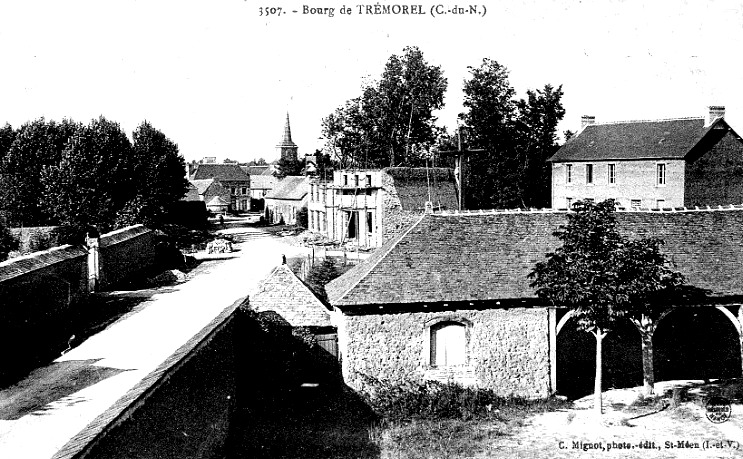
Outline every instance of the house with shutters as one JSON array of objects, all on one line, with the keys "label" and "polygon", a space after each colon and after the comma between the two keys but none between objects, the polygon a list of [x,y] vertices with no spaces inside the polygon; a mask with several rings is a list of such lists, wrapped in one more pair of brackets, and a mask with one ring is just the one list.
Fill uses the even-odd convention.
[{"label": "house with shutters", "polygon": [[368,248],[378,247],[414,222],[426,209],[426,203],[430,201],[432,210],[454,210],[458,208],[457,192],[453,170],[445,168],[424,168],[390,167],[382,169],[350,169],[334,171],[332,183],[316,179],[311,180],[308,204],[308,230],[321,234],[330,240],[343,244],[347,243]]},{"label": "house with shutters", "polygon": [[609,198],[615,199],[621,208],[667,208],[726,205],[743,203],[743,141],[724,119],[725,109],[720,106],[710,106],[708,117],[642,121],[633,121],[598,124],[593,116],[583,116],[581,129],[576,136],[568,140],[549,160],[552,165],[552,208],[568,208],[577,200],[592,199],[598,202]]},{"label": "house with shutters", "polygon": [[[537,297],[528,277],[535,265],[560,244],[554,232],[567,222],[568,211],[513,211],[433,212],[420,215],[413,224],[380,247],[371,256],[325,286],[338,330],[343,377],[356,390],[368,390],[366,375],[395,384],[449,381],[490,389],[505,396],[543,397],[555,392],[566,393],[582,388],[591,393],[595,340],[588,333],[578,331],[572,313],[559,305],[548,304]],[[655,331],[656,380],[740,377],[742,368],[743,288],[743,205],[722,209],[674,211],[617,211],[617,228],[628,237],[658,237],[665,241],[662,249],[691,286],[710,291],[706,299],[688,305],[669,303]],[[618,325],[604,345],[605,387],[642,385],[641,337],[628,320]],[[713,354],[714,366],[707,364]]]}]

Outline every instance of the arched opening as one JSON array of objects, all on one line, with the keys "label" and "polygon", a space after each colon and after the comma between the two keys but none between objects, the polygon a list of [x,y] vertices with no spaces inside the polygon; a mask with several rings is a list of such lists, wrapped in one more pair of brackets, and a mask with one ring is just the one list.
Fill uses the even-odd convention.
[{"label": "arched opening", "polygon": [[[563,320],[557,336],[557,392],[570,398],[578,398],[592,393],[594,387],[596,340],[592,334],[577,329],[577,321],[573,316]],[[642,383],[641,340],[639,332],[629,320],[620,319],[613,330],[603,340],[603,389],[637,386]]]},{"label": "arched opening", "polygon": [[707,307],[679,307],[673,309],[659,322],[653,338],[654,348],[654,364],[656,380],[733,378],[741,376],[741,356],[739,332],[728,315],[714,306]]}]

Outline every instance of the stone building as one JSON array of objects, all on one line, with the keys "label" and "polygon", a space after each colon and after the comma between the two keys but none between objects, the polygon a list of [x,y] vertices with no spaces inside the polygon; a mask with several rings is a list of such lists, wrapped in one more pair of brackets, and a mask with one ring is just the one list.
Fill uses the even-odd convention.
[{"label": "stone building", "polygon": [[283,134],[282,140],[276,147],[279,152],[281,159],[286,160],[297,161],[298,159],[297,152],[298,154],[298,146],[292,141],[289,115],[287,112],[286,119]]},{"label": "stone building", "polygon": [[194,183],[200,180],[212,180],[217,182],[230,193],[226,200],[229,206],[229,210],[240,212],[250,210],[250,178],[237,163],[224,164],[209,162],[203,163],[189,164],[189,172],[188,179]]},{"label": "stone building", "polygon": [[457,194],[452,170],[444,168],[397,168],[340,170],[334,172],[332,183],[315,180],[311,181],[308,205],[308,229],[339,243],[351,242],[363,247],[378,247],[414,222],[425,210],[426,202],[431,201],[433,209],[457,209]]},{"label": "stone building", "polygon": [[[338,330],[344,380],[353,388],[365,391],[365,375],[392,382],[452,381],[491,389],[501,394],[540,397],[556,392],[569,393],[577,388],[591,390],[595,341],[586,332],[578,332],[571,311],[538,300],[527,275],[559,242],[552,233],[566,223],[566,211],[523,212],[511,211],[443,212],[423,214],[408,230],[395,236],[364,261],[325,286]],[[616,214],[620,231],[631,237],[656,236],[666,241],[662,248],[692,286],[709,290],[709,296],[692,305],[669,304],[655,331],[656,379],[693,379],[741,376],[743,345],[741,340],[743,255],[743,205],[725,209],[668,212],[650,211],[621,211]],[[605,382],[608,387],[642,384],[640,334],[628,320],[611,333],[604,345]],[[714,355],[715,367],[708,365],[709,355]]]},{"label": "stone building", "polygon": [[308,185],[307,178],[303,176],[287,176],[280,180],[273,191],[265,196],[265,220],[271,223],[283,223],[289,225],[293,225],[297,223],[297,215],[301,209],[307,207],[308,191]]},{"label": "stone building", "polygon": [[613,198],[624,208],[656,208],[710,206],[743,203],[743,143],[738,135],[724,120],[725,107],[711,106],[706,122],[704,117],[650,121],[636,121],[596,124],[593,116],[583,116],[581,131],[571,139],[549,160],[552,164],[552,208],[567,208],[575,201],[588,198],[598,201]]},{"label": "stone building", "polygon": [[217,181],[212,179],[189,180],[189,188],[186,195],[183,199],[189,201],[203,201],[210,212],[217,213],[224,213],[229,210],[231,191],[225,188]]}]

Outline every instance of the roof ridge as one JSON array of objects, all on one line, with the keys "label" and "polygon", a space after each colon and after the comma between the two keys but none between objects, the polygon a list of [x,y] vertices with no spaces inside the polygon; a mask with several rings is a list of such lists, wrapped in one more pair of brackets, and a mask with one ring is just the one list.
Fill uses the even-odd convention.
[{"label": "roof ridge", "polygon": [[[434,211],[432,215],[445,217],[462,216],[468,217],[469,216],[494,215],[503,214],[534,214],[553,213],[551,214],[575,212],[567,209],[544,208],[538,209],[535,208],[527,209],[514,208],[516,209],[490,209],[468,210],[461,211],[457,210],[440,210]],[[626,208],[622,207],[614,210],[618,213],[669,213],[712,212],[726,211],[743,210],[743,203],[739,204],[732,204],[713,206],[695,206],[692,208],[683,206],[681,207],[656,208]]]},{"label": "roof ridge", "polygon": [[294,280],[294,282],[301,286],[304,290],[310,294],[314,301],[316,303],[324,309],[326,309],[326,307],[313,291],[309,287],[309,286],[302,281],[287,265],[280,265],[274,269],[277,270],[284,266],[286,267],[286,270],[288,270]]},{"label": "roof ridge", "polygon": [[394,238],[395,242],[391,244],[384,252],[380,252],[379,258],[365,271],[367,272],[351,285],[340,295],[339,295],[334,303],[346,296],[349,292],[359,284],[359,282],[369,274],[400,242],[413,228],[417,227],[420,223],[428,214],[423,214],[419,219],[406,230]]},{"label": "roof ridge", "polygon": [[674,121],[697,120],[703,120],[704,122],[705,118],[696,116],[694,117],[678,117],[672,118],[650,119],[627,120],[619,121],[613,121],[603,122],[591,124],[585,127],[595,126],[608,125],[626,124],[635,123],[648,123],[655,122]]}]

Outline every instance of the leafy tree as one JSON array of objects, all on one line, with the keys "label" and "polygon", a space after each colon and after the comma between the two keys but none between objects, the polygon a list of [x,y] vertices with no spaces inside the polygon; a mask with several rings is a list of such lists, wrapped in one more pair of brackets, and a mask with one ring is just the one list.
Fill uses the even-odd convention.
[{"label": "leafy tree", "polygon": [[617,230],[613,199],[596,204],[586,201],[578,201],[574,206],[575,211],[568,214],[567,226],[553,234],[563,243],[554,253],[548,254],[546,262],[539,262],[529,276],[533,281],[530,286],[537,288],[537,295],[555,305],[567,306],[573,310],[580,329],[592,333],[596,340],[595,395],[594,409],[600,414],[602,409],[602,340],[612,329],[617,319],[629,314],[631,319],[649,308],[650,302],[658,293],[680,284],[683,278],[669,268],[666,259],[658,250],[661,241],[654,239],[626,240]]},{"label": "leafy tree", "polygon": [[421,145],[429,146],[434,143],[439,131],[434,124],[436,119],[433,115],[434,111],[442,108],[447,82],[440,67],[428,64],[418,47],[405,47],[402,56],[393,55],[389,58],[379,81],[368,84],[363,87],[361,96],[351,100],[323,120],[323,135],[327,139],[326,150],[334,152],[342,167],[353,165],[368,167],[378,167],[402,165],[421,165],[423,160],[418,152],[425,150]]},{"label": "leafy tree", "polygon": [[519,181],[519,193],[522,206],[542,208],[550,206],[551,188],[551,165],[546,161],[558,150],[557,137],[557,125],[564,116],[565,111],[561,103],[563,94],[561,86],[554,88],[548,84],[542,89],[534,91],[527,91],[527,99],[521,99],[517,104],[517,155],[519,167],[517,173]]},{"label": "leafy tree", "polygon": [[77,228],[93,225],[103,231],[113,229],[118,213],[134,194],[133,189],[134,168],[131,161],[132,145],[118,124],[102,117],[78,129],[68,142],[57,164],[42,170],[41,179],[44,199],[50,212],[60,224]]},{"label": "leafy tree", "polygon": [[556,138],[557,123],[565,116],[561,101],[563,93],[561,86],[556,88],[547,84],[542,90],[527,91],[527,99],[516,100],[514,90],[508,80],[508,70],[496,61],[485,58],[478,68],[469,67],[471,76],[464,84],[464,105],[467,111],[459,115],[468,131],[468,147],[485,149],[485,153],[471,157],[469,167],[470,173],[467,179],[467,202],[474,207],[544,207],[549,204],[551,171],[545,161],[557,149]]},{"label": "leafy tree", "polygon": [[6,156],[15,137],[15,132],[10,124],[6,123],[0,130],[0,161]]},{"label": "leafy tree", "polygon": [[132,171],[131,189],[134,194],[117,216],[117,227],[140,223],[150,226],[161,226],[167,214],[173,204],[183,197],[187,190],[188,182],[185,176],[185,160],[179,153],[178,146],[148,122],[144,120],[133,133],[133,141],[130,159],[131,164],[128,169]]},{"label": "leafy tree", "polygon": [[261,166],[268,165],[268,164],[264,158],[261,157],[256,160],[252,160],[247,163],[248,166]]},{"label": "leafy tree", "polygon": [[324,302],[327,302],[327,295],[325,289],[325,285],[342,274],[341,270],[339,270],[332,258],[324,258],[321,262],[315,263],[309,271],[305,280],[306,285],[314,292],[316,296]]},{"label": "leafy tree", "polygon": [[296,158],[282,158],[278,160],[276,166],[276,170],[274,176],[279,178],[283,178],[287,176],[293,176],[302,175],[304,167],[304,159],[300,160]]},{"label": "leafy tree", "polygon": [[47,213],[47,206],[43,199],[40,178],[44,169],[59,162],[64,148],[68,141],[81,126],[67,119],[59,123],[41,118],[24,124],[17,130],[0,167],[0,187],[2,196],[0,207],[11,225],[25,226],[42,225],[55,222],[53,216]]},{"label": "leafy tree", "polygon": [[16,250],[19,246],[19,241],[11,234],[9,230],[0,219],[0,262],[1,262],[7,259],[8,255],[11,251]]}]

